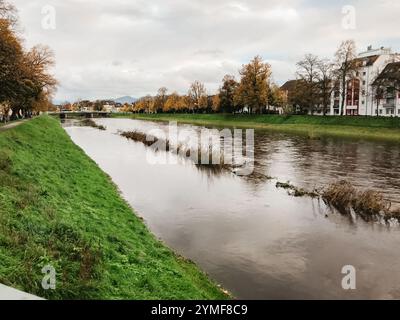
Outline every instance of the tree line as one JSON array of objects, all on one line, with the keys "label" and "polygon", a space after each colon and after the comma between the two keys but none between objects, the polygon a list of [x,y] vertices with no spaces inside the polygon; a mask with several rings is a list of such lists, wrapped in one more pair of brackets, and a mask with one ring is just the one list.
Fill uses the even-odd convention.
[{"label": "tree line", "polygon": [[[209,113],[214,112],[231,113],[236,112],[259,113],[296,113],[308,113],[312,114],[316,111],[326,114],[330,106],[333,92],[337,93],[341,106],[342,115],[346,98],[346,82],[353,77],[359,67],[360,60],[356,58],[356,47],[353,40],[342,41],[332,60],[325,59],[312,54],[305,55],[297,64],[296,80],[292,84],[291,88],[281,88],[273,82],[271,65],[264,61],[260,56],[256,56],[248,63],[240,67],[238,80],[234,75],[225,75],[217,94],[209,94],[204,84],[195,80],[188,89],[187,93],[170,92],[164,86],[153,96],[149,95],[141,98],[132,105],[124,105],[122,110],[127,112],[148,113]],[[0,117],[13,119],[23,117],[28,117],[40,111],[46,111],[52,107],[51,100],[56,88],[57,82],[49,71],[54,64],[54,55],[48,47],[39,44],[28,50],[23,47],[23,41],[18,30],[18,18],[15,7],[4,0],[0,0]],[[71,106],[78,108],[88,108],[100,110],[104,107],[102,101],[84,101]]]},{"label": "tree line", "polygon": [[0,0],[0,116],[1,120],[5,120],[29,117],[42,111],[48,111],[51,107],[51,98],[55,90],[57,82],[54,77],[50,74],[49,70],[54,64],[54,54],[47,46],[37,45],[27,51],[23,45],[23,40],[18,29],[18,16],[15,7],[4,0]]},{"label": "tree line", "polygon": [[160,88],[155,96],[149,95],[141,98],[131,106],[124,106],[122,111],[128,111],[138,113],[203,113],[220,112],[229,113],[236,112],[263,113],[273,112],[273,109],[269,110],[268,106],[280,106],[284,104],[284,100],[278,86],[273,83],[271,66],[263,60],[260,56],[257,56],[239,70],[240,77],[237,81],[233,75],[225,75],[217,94],[208,94],[204,84],[197,80],[190,84],[187,94],[180,95],[176,91],[168,94],[168,89],[164,87]]},{"label": "tree line", "polygon": [[332,60],[321,58],[313,54],[306,54],[297,64],[296,80],[292,82],[291,88],[281,88],[272,81],[272,72],[271,65],[267,63],[258,55],[247,64],[243,65],[239,72],[239,81],[232,75],[225,75],[217,93],[209,95],[204,84],[199,81],[195,81],[190,85],[187,94],[180,95],[176,91],[169,94],[168,89],[164,87],[160,88],[155,96],[148,95],[141,98],[132,105],[126,105],[122,108],[124,112],[145,113],[209,113],[214,112],[231,113],[236,112],[259,113],[283,113],[288,114],[293,113],[312,114],[316,111],[321,112],[325,115],[329,110],[333,91],[341,98],[341,109],[343,113],[345,100],[345,90],[348,79],[353,77],[360,63],[356,58],[356,46],[354,40],[346,40],[341,43]]}]

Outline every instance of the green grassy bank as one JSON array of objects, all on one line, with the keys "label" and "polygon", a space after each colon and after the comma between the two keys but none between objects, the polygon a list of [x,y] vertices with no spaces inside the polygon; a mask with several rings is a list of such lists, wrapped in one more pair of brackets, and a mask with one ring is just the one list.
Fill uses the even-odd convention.
[{"label": "green grassy bank", "polygon": [[310,116],[301,116],[293,115],[289,116],[269,115],[242,115],[220,114],[138,114],[128,115],[113,115],[116,117],[132,117],[137,119],[167,121],[175,121],[203,125],[228,126],[244,127],[273,130],[305,134],[311,137],[326,136],[351,137],[355,138],[380,139],[400,142],[400,118],[368,117]]},{"label": "green grassy bank", "polygon": [[[55,119],[48,117],[39,117],[12,129],[0,133],[0,283],[43,297],[53,299],[218,299],[227,298],[218,287],[192,263],[175,254],[153,236],[120,195],[117,189],[106,174],[74,144]],[[44,265],[52,265],[56,270],[56,290],[44,290],[41,286],[43,275],[41,270]]]}]

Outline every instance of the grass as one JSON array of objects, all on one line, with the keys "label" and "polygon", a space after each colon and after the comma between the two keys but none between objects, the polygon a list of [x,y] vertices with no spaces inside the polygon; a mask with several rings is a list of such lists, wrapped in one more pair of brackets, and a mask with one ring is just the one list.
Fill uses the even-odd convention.
[{"label": "grass", "polygon": [[360,117],[320,116],[305,116],[291,115],[287,116],[271,115],[243,115],[221,114],[120,114],[113,114],[112,117],[131,117],[137,119],[160,121],[177,121],[183,123],[188,123],[202,125],[248,127],[258,129],[264,129],[303,134],[312,139],[317,139],[323,136],[330,136],[386,140],[400,142],[400,118],[374,117]]},{"label": "grass", "polygon": [[[42,116],[0,134],[0,283],[49,299],[223,299],[229,297],[193,263],[176,254],[153,236],[120,195],[115,185],[82,150],[73,143],[57,121],[50,117]],[[42,267],[50,264],[57,270],[56,290],[44,290],[41,286],[43,275],[41,271]]]},{"label": "grass", "polygon": [[276,188],[284,189],[287,190],[289,195],[296,197],[301,197],[322,198],[326,205],[337,210],[340,213],[344,215],[351,215],[353,212],[361,217],[363,220],[372,222],[381,220],[382,219],[387,222],[393,219],[400,221],[400,209],[391,209],[392,203],[385,199],[382,193],[372,190],[358,190],[349,182],[345,180],[340,180],[329,185],[325,188],[315,189],[311,191],[301,188],[295,186],[289,182],[276,182]]},{"label": "grass", "polygon": [[[158,146],[163,146],[165,152],[174,151],[178,155],[187,159],[192,159],[198,169],[199,168],[206,169],[217,173],[223,170],[232,170],[234,165],[225,163],[224,155],[221,151],[219,155],[212,153],[211,145],[207,146],[208,148],[208,158],[207,155],[207,149],[202,148],[200,144],[197,150],[188,147],[181,143],[178,143],[174,148],[169,139],[160,139],[150,135],[147,135],[141,132],[135,131],[125,131],[120,133],[120,135],[126,138],[143,144],[148,147],[152,146],[156,142],[161,144]],[[219,156],[217,163],[213,163],[213,157]],[[206,160],[203,164],[203,157]]]},{"label": "grass", "polygon": [[128,139],[132,140],[136,142],[140,142],[146,146],[150,146],[154,144],[157,141],[163,142],[165,146],[165,151],[169,151],[170,147],[168,146],[170,145],[169,141],[161,141],[155,137],[150,135],[147,135],[144,133],[136,131],[124,131],[126,132],[121,132],[120,135]]},{"label": "grass", "polygon": [[322,198],[326,204],[333,207],[343,214],[351,214],[352,209],[366,221],[371,221],[380,216],[387,220],[394,218],[399,219],[400,215],[397,210],[391,210],[391,205],[390,201],[384,199],[384,197],[382,193],[371,190],[358,191],[349,181],[342,180],[329,185],[322,193]]},{"label": "grass", "polygon": [[288,190],[289,195],[293,195],[295,197],[301,197],[308,196],[314,198],[319,197],[319,193],[318,190],[310,191],[308,191],[303,188],[299,188],[293,185],[289,182],[279,182],[279,180],[276,184],[276,188],[281,188],[287,190]]}]

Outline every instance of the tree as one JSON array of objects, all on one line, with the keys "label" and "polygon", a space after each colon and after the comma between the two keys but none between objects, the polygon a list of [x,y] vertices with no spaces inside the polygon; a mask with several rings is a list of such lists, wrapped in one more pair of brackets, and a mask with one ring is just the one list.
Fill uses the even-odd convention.
[{"label": "tree", "polygon": [[323,111],[323,115],[326,115],[328,109],[330,104],[332,93],[335,87],[334,74],[334,66],[329,60],[323,59],[318,61],[317,67],[318,69],[318,85],[320,97],[322,104]]},{"label": "tree", "polygon": [[0,20],[8,21],[8,22],[12,28],[13,26],[13,28],[17,25],[18,21],[17,11],[14,5],[11,4],[3,0],[0,0]]},{"label": "tree", "polygon": [[189,102],[189,108],[193,113],[198,110],[205,109],[206,109],[208,105],[207,96],[206,90],[204,84],[199,81],[196,80],[196,81],[192,83],[188,92]]},{"label": "tree", "polygon": [[184,95],[180,97],[180,106],[179,111],[182,112],[189,112],[191,103],[191,99],[189,95]]},{"label": "tree", "polygon": [[307,95],[307,84],[302,80],[294,80],[292,85],[288,94],[288,104],[291,105],[296,113],[304,114],[308,112],[309,110],[309,99]]},{"label": "tree", "polygon": [[11,107],[9,103],[5,102],[1,103],[0,104],[0,121],[4,121],[7,122],[9,117],[9,114],[11,110]]},{"label": "tree", "polygon": [[104,107],[104,105],[102,101],[98,100],[97,99],[94,103],[93,108],[94,111],[103,111]]},{"label": "tree", "polygon": [[161,87],[158,91],[157,95],[155,99],[155,108],[157,112],[162,112],[164,108],[168,97],[167,94],[168,89],[165,87]]},{"label": "tree", "polygon": [[71,111],[77,112],[75,111],[81,111],[80,101],[76,101],[78,102],[73,103],[71,107]]},{"label": "tree", "polygon": [[85,111],[92,110],[93,108],[93,103],[91,101],[87,100],[83,100],[81,101],[80,102],[80,109]]},{"label": "tree", "polygon": [[235,104],[244,107],[248,107],[250,112],[263,113],[268,103],[268,97],[269,85],[271,74],[271,67],[268,63],[264,63],[260,56],[256,56],[249,64],[243,65],[240,71],[241,79],[238,87],[235,93]]},{"label": "tree", "polygon": [[277,108],[281,108],[281,109],[284,114],[288,114],[292,113],[292,108],[289,107],[288,102],[288,98],[284,91],[279,88],[276,84],[272,84],[270,87],[270,93],[269,104]]},{"label": "tree", "polygon": [[121,112],[126,113],[132,112],[133,111],[132,109],[132,105],[128,103],[125,103],[121,108]]},{"label": "tree", "polygon": [[0,19],[0,102],[9,101],[15,97],[15,92],[18,88],[20,77],[20,73],[23,62],[23,50],[20,41],[12,30],[10,22],[4,19]]},{"label": "tree", "polygon": [[55,90],[57,82],[53,76],[48,71],[55,64],[53,52],[46,46],[37,45],[24,55],[23,64],[21,68],[19,83],[19,91],[18,89],[19,96],[18,103],[14,104],[13,111],[17,113],[21,111],[24,116],[29,116],[32,105],[39,101],[45,103],[45,99],[50,100]]},{"label": "tree", "polygon": [[15,8],[11,5],[4,1],[0,0],[0,103],[9,107],[12,111],[11,118],[18,118],[20,115],[26,117],[38,112],[46,110],[46,106],[52,108],[51,97],[55,90],[57,83],[53,76],[49,73],[49,69],[54,65],[54,55],[48,47],[37,45],[27,52],[23,48],[22,41],[16,34],[15,27],[18,21]]},{"label": "tree", "polygon": [[221,111],[225,113],[231,113],[234,111],[235,105],[235,101],[234,99],[235,93],[239,84],[237,82],[234,77],[235,76],[229,75],[225,75],[222,81],[223,83],[220,89],[219,90],[219,106],[218,111]]},{"label": "tree", "polygon": [[318,101],[318,76],[319,78],[318,67],[319,61],[318,57],[312,54],[306,54],[302,60],[297,63],[298,71],[297,69],[297,74],[303,86],[302,85],[305,94],[304,96],[307,101],[305,101],[310,112],[312,114],[314,113],[315,107]]},{"label": "tree", "polygon": [[163,111],[164,112],[175,112],[183,108],[182,100],[178,93],[176,92],[174,92],[170,95],[169,95],[164,106]]},{"label": "tree", "polygon": [[348,78],[352,78],[354,73],[357,69],[356,56],[356,46],[354,40],[347,40],[342,42],[335,55],[336,61],[336,71],[335,69],[336,76],[340,85],[341,105],[340,109],[340,114],[343,116],[346,97],[346,86]]},{"label": "tree", "polygon": [[221,111],[221,99],[219,94],[215,95],[213,95],[212,98],[212,111],[217,113]]},{"label": "tree", "polygon": [[150,95],[148,95],[143,98],[142,97],[144,112],[147,113],[154,113],[155,111],[155,98],[154,98]]},{"label": "tree", "polygon": [[134,103],[132,108],[132,112],[139,113],[145,112],[144,111],[144,107],[142,99],[139,99],[135,102]]}]

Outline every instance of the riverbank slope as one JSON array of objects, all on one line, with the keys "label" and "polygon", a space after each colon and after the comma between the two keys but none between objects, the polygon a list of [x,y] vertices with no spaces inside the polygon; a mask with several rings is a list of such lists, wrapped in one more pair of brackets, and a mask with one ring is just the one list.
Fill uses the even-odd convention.
[{"label": "riverbank slope", "polygon": [[[155,238],[119,194],[117,188],[92,160],[72,142],[57,120],[45,115],[0,133],[0,283],[49,299],[222,299],[228,297],[192,263],[174,253]],[[47,265],[54,267],[56,274],[56,290],[43,290],[41,284],[43,277],[42,268]]]},{"label": "riverbank slope", "polygon": [[137,119],[157,121],[175,121],[200,125],[231,126],[246,128],[250,128],[272,130],[304,134],[312,138],[323,136],[332,136],[386,140],[400,142],[400,118],[370,117],[310,116],[304,116],[292,115],[288,116],[270,115],[243,115],[221,114],[129,114],[119,115],[117,114],[113,117],[131,117]]}]

